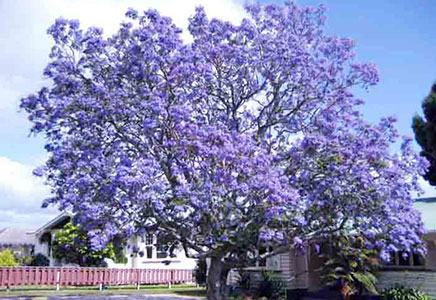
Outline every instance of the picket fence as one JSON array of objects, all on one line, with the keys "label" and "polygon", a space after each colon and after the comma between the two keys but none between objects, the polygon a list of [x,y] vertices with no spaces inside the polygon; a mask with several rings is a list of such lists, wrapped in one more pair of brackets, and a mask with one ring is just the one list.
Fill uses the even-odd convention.
[{"label": "picket fence", "polygon": [[128,269],[65,267],[0,267],[0,287],[22,286],[33,285],[55,285],[58,290],[60,286],[96,286],[123,285],[135,285],[138,287],[141,285],[168,284],[171,288],[171,284],[186,283],[194,283],[193,270],[157,269]]}]

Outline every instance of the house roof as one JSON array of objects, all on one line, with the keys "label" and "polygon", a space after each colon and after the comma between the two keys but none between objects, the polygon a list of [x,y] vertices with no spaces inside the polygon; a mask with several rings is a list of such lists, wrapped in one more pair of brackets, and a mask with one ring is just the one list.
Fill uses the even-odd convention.
[{"label": "house roof", "polygon": [[35,243],[35,234],[31,232],[31,231],[27,229],[15,228],[4,228],[0,230],[0,245],[2,244],[21,245],[34,245]]},{"label": "house roof", "polygon": [[436,230],[436,197],[432,197],[430,198],[421,198],[415,199],[414,205],[415,209],[416,209],[420,212],[426,229],[432,231]]},{"label": "house roof", "polygon": [[61,223],[64,222],[72,216],[70,213],[64,211],[56,217],[45,224],[39,228],[35,231],[34,230],[34,234],[38,234],[46,230],[48,230],[54,228]]},{"label": "house roof", "polygon": [[436,203],[436,197],[428,197],[426,198],[419,198],[415,199],[415,202],[433,203]]}]

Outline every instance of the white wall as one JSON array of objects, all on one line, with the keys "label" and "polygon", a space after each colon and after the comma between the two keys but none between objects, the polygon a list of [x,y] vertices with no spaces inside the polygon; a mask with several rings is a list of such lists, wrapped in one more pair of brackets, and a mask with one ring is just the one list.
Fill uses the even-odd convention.
[{"label": "white wall", "polygon": [[[143,241],[139,238],[135,239],[130,239],[127,246],[124,250],[126,254],[127,260],[128,260],[126,264],[118,264],[113,261],[114,260],[108,259],[105,260],[109,268],[131,268],[154,269],[187,269],[194,270],[197,264],[195,259],[187,258],[183,250],[181,249],[175,251],[174,253],[177,257],[157,258],[157,252],[156,245],[157,241],[155,235],[153,238],[153,244],[148,245]],[[135,244],[144,254],[142,257],[132,251]],[[147,247],[152,247],[152,257],[150,258],[147,257]]]}]

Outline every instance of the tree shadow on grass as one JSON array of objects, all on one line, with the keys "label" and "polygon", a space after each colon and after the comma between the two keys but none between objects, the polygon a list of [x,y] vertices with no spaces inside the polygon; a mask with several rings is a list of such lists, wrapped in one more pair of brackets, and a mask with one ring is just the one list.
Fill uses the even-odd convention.
[{"label": "tree shadow on grass", "polygon": [[183,296],[189,296],[202,297],[206,297],[206,290],[204,289],[197,289],[195,290],[188,290],[174,291],[174,295],[175,294]]}]

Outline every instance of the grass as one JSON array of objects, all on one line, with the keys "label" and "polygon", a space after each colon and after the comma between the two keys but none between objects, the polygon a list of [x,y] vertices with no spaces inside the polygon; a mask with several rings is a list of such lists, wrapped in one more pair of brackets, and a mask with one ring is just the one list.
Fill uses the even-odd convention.
[{"label": "grass", "polygon": [[170,290],[167,285],[145,286],[141,286],[140,290],[138,290],[133,286],[112,286],[106,287],[101,291],[99,291],[98,287],[65,287],[60,289],[60,291],[56,291],[55,286],[30,286],[16,287],[12,288],[8,291],[4,288],[0,290],[0,297],[33,297],[64,296],[107,295],[117,295],[140,294],[169,294],[200,297],[205,297],[205,291],[203,288],[199,288],[194,285],[181,284],[179,285],[173,285]]}]

